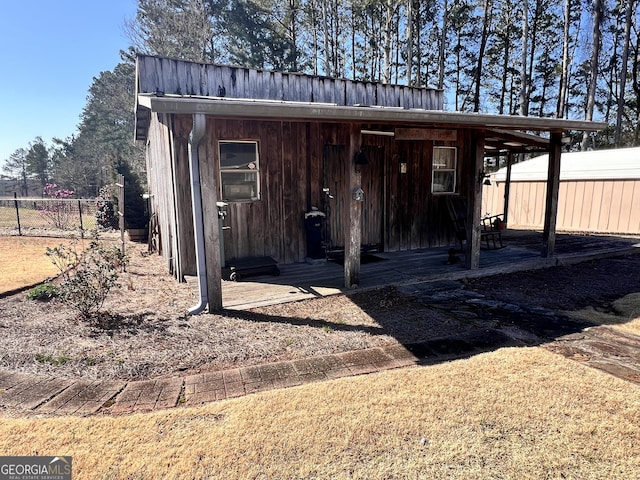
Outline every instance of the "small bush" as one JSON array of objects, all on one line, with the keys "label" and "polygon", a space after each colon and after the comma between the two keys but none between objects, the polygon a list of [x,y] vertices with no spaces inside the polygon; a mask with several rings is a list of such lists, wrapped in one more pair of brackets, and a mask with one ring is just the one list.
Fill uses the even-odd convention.
[{"label": "small bush", "polygon": [[77,310],[83,318],[88,319],[100,311],[111,289],[118,286],[119,271],[125,266],[128,260],[115,245],[106,246],[99,241],[95,232],[94,237],[87,248],[78,252],[76,239],[69,247],[62,244],[54,248],[47,248],[47,255],[61,272],[63,280],[59,287],[59,297],[68,305]]},{"label": "small bush", "polygon": [[118,219],[116,215],[115,207],[111,185],[106,185],[100,189],[98,196],[96,199],[96,206],[95,217],[98,224],[102,230],[112,230],[118,228]]},{"label": "small bush", "polygon": [[58,366],[66,364],[71,359],[64,352],[57,356],[50,354],[36,354],[35,357],[36,361],[43,364],[50,364],[54,366]]},{"label": "small bush", "polygon": [[59,295],[58,289],[55,285],[48,283],[44,283],[33,288],[28,292],[27,297],[29,300],[46,301],[50,300],[55,297]]},{"label": "small bush", "polygon": [[68,229],[71,224],[72,226],[76,213],[71,203],[64,201],[69,199],[74,195],[74,191],[58,188],[58,184],[51,184],[47,183],[44,188],[44,195],[49,198],[59,200],[46,203],[39,209],[42,216],[54,227],[60,229]]}]

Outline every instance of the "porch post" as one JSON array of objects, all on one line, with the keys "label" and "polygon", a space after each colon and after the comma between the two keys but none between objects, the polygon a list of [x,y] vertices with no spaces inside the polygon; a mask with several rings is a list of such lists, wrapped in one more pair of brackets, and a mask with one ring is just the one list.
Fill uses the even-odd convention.
[{"label": "porch post", "polygon": [[[361,180],[360,165],[356,166],[354,161],[356,154],[361,147],[362,142],[361,133],[361,128],[359,124],[350,124],[348,156],[346,160],[348,163],[347,168],[348,178],[346,183],[349,187],[345,195],[345,204],[350,206],[344,210],[347,218],[343,225],[348,227],[345,238],[344,279],[346,288],[358,288],[360,281],[361,224],[362,214],[362,206],[363,202],[354,199],[354,192],[361,187]],[[365,195],[371,193],[365,191]]]},{"label": "porch post", "polygon": [[550,140],[549,160],[546,199],[543,241],[541,256],[547,258],[554,256],[555,245],[557,215],[559,191],[561,160],[561,146],[562,132],[552,132]]},{"label": "porch post", "polygon": [[510,191],[511,181],[511,177],[513,161],[513,153],[509,150],[507,160],[507,168],[505,186],[504,200],[503,215],[505,224],[508,224],[508,214]]},{"label": "porch post", "polygon": [[202,210],[208,214],[203,215],[203,229],[206,263],[208,307],[208,312],[214,312],[222,309],[222,283],[221,260],[221,244],[218,211],[217,207],[219,188],[218,182],[219,174],[219,165],[217,141],[216,137],[205,135],[200,148],[204,150],[201,155],[200,170],[200,178],[202,194]]},{"label": "porch post", "polygon": [[473,130],[470,153],[470,163],[468,184],[467,240],[467,251],[465,255],[465,261],[467,269],[479,269],[480,257],[481,238],[480,234],[481,224],[482,192],[484,165],[484,131]]}]

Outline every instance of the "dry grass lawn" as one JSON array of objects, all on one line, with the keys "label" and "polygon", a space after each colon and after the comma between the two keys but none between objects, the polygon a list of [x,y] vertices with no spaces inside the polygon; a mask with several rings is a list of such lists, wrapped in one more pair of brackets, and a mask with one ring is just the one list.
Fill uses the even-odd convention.
[{"label": "dry grass lawn", "polygon": [[74,479],[172,479],[213,478],[238,479],[256,478],[273,479],[305,478],[324,479],[556,479],[636,479],[640,470],[640,391],[639,387],[538,348],[505,349],[435,366],[406,369],[264,393],[190,409],[175,409],[158,413],[120,417],[3,419],[0,425],[0,451],[5,455],[73,455]]},{"label": "dry grass lawn", "polygon": [[600,324],[609,325],[613,328],[633,334],[640,335],[640,292],[629,294],[612,302],[608,311],[601,311],[591,306],[581,310],[573,312],[564,312],[569,315],[579,319],[586,320],[595,324]]},{"label": "dry grass lawn", "polygon": [[62,243],[69,243],[66,239],[36,237],[0,236],[0,257],[2,261],[0,265],[0,293],[35,284],[43,281],[60,273],[45,254],[47,247],[54,247]]}]

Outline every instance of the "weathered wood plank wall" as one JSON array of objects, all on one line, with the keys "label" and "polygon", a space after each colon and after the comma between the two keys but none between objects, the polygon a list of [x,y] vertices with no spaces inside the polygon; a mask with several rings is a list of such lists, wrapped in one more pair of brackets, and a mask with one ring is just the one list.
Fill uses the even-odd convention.
[{"label": "weathered wood plank wall", "polygon": [[170,116],[165,114],[155,114],[151,116],[148,145],[146,152],[147,173],[149,189],[151,213],[157,215],[160,234],[160,243],[159,247],[163,256],[167,261],[168,270],[173,274],[178,275],[178,264],[177,229],[175,213],[175,198],[172,173],[173,152],[170,145],[172,134],[170,127]]},{"label": "weathered wood plank wall", "polygon": [[[210,118],[207,135],[223,140],[254,140],[259,142],[260,161],[261,201],[245,203],[230,203],[226,224],[231,228],[224,233],[226,259],[268,255],[283,263],[303,261],[306,254],[306,235],[304,227],[304,215],[313,205],[325,210],[327,200],[330,207],[329,230],[333,247],[344,247],[346,229],[343,223],[344,200],[352,196],[346,182],[346,172],[352,161],[347,156],[345,125],[296,122],[261,122],[216,119]],[[369,157],[369,164],[361,167],[365,202],[363,206],[362,245],[380,245],[386,252],[447,245],[453,242],[444,197],[430,194],[433,141],[396,141],[389,137],[363,136],[364,148]],[[207,161],[218,163],[218,150],[211,146],[207,153]],[[462,174],[463,145],[460,141],[458,175]],[[400,174],[400,161],[407,163],[407,174]],[[333,199],[327,199],[322,190],[328,186]]]},{"label": "weathered wood plank wall", "polygon": [[[410,109],[442,110],[443,106],[443,95],[441,90],[370,82],[361,82],[292,73],[285,73],[231,66],[193,63],[180,60],[140,55],[138,59],[138,73],[139,83],[137,87],[139,93],[156,93],[192,96],[223,96],[235,98],[243,98],[326,103],[351,106],[356,105],[396,107]],[[220,95],[223,88],[225,95]]]}]

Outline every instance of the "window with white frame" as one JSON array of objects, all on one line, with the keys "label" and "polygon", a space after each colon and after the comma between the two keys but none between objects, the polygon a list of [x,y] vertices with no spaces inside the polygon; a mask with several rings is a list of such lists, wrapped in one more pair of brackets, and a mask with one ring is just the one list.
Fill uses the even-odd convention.
[{"label": "window with white frame", "polygon": [[457,169],[457,147],[452,147],[434,146],[433,153],[432,178],[432,193],[439,194],[456,193]]},{"label": "window with white frame", "polygon": [[260,194],[258,143],[254,141],[219,141],[220,172],[220,184],[222,200],[228,202],[247,202],[259,200]]}]

